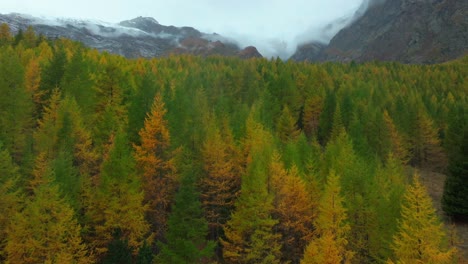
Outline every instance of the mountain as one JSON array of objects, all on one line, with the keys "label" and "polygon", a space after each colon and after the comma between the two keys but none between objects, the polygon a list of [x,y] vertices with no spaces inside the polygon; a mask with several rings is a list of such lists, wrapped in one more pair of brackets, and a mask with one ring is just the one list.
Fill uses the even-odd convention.
[{"label": "mountain", "polygon": [[46,19],[20,14],[0,14],[0,23],[7,23],[14,33],[32,26],[36,32],[50,38],[64,37],[81,42],[90,47],[131,58],[143,57],[148,58],[165,56],[184,53],[205,56],[213,55],[236,56],[244,58],[261,57],[260,53],[253,47],[248,47],[243,50],[233,41],[216,34],[209,34],[203,33],[191,27],[178,27],[161,25],[152,17],[139,17],[114,24],[93,21],[66,19]]},{"label": "mountain", "polygon": [[406,63],[438,63],[458,58],[468,53],[468,1],[462,0],[369,0],[367,10],[362,14],[357,15],[353,23],[339,31],[331,40],[329,44],[321,46],[317,43],[308,43],[299,47],[291,59],[314,61],[368,61],[372,60],[395,61]]}]

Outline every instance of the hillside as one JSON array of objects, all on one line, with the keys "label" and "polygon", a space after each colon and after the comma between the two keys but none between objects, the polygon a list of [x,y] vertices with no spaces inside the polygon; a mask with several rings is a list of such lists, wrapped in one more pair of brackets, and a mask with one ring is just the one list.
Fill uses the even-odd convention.
[{"label": "hillside", "polygon": [[379,263],[386,262],[451,264],[461,255],[454,250],[467,244],[453,240],[451,234],[441,223],[440,208],[430,199],[440,200],[443,172],[456,183],[451,194],[452,207],[467,208],[465,192],[455,192],[466,187],[467,117],[468,57],[442,64],[416,65],[388,62],[314,64],[256,58],[245,60],[238,57],[177,55],[153,59],[133,59],[88,48],[81,43],[62,38],[50,39],[39,36],[30,30],[14,35],[4,23],[0,28],[0,200],[0,262],[13,263],[256,263]]},{"label": "hillside", "polygon": [[365,13],[348,26],[343,29],[334,36],[328,45],[324,45],[321,49],[310,50],[310,44],[300,46],[293,59],[297,60],[320,61],[335,61],[348,62],[353,60],[358,62],[375,60],[384,61],[396,61],[406,63],[439,63],[455,59],[467,54],[468,50],[468,2],[459,0],[387,0],[379,1],[369,1],[369,7]]},{"label": "hillside", "polygon": [[24,31],[30,26],[39,34],[51,39],[62,37],[81,42],[89,47],[115,54],[119,54],[128,58],[137,58],[141,57],[148,58],[167,56],[171,54],[189,54],[206,56],[211,55],[236,56],[247,58],[262,56],[256,49],[242,49],[232,41],[219,35],[203,33],[191,27],[178,27],[161,25],[154,18],[146,17],[139,17],[114,24],[96,21],[65,19],[46,19],[20,14],[0,14],[0,23],[7,23],[13,32]]}]

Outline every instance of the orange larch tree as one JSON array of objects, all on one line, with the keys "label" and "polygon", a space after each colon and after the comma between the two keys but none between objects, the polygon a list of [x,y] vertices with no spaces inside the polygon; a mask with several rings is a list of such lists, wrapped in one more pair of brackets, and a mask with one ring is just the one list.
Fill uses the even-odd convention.
[{"label": "orange larch tree", "polygon": [[315,230],[314,223],[318,207],[318,201],[312,201],[311,196],[307,191],[305,183],[299,176],[297,168],[294,165],[288,172],[284,167],[278,154],[274,154],[269,170],[271,179],[273,192],[275,196],[273,203],[273,217],[279,220],[276,230],[281,233],[282,253],[282,259],[284,262],[291,261],[296,264],[301,258],[306,246],[312,238]]},{"label": "orange larch tree", "polygon": [[151,110],[146,119],[144,126],[139,134],[141,138],[141,145],[135,145],[135,158],[137,165],[137,170],[140,175],[145,196],[144,200],[148,207],[147,216],[158,238],[161,238],[166,228],[166,224],[169,211],[176,187],[176,171],[174,161],[174,154],[170,148],[170,136],[168,128],[167,120],[165,120],[165,115],[167,111],[161,95],[159,93],[155,98]]}]

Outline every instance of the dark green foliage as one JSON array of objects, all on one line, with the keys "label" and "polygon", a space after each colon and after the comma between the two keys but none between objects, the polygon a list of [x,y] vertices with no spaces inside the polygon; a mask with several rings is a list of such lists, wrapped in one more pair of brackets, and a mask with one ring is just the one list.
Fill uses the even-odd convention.
[{"label": "dark green foliage", "polygon": [[27,147],[28,140],[32,135],[32,112],[33,106],[24,87],[24,70],[19,56],[12,48],[7,46],[0,50],[0,139],[3,143],[5,148],[9,151],[15,162],[20,163],[23,157],[23,153]]},{"label": "dark green foliage", "polygon": [[139,249],[138,254],[136,260],[136,264],[152,264],[153,262],[153,258],[154,258],[150,245],[145,241],[141,248]]},{"label": "dark green foliage", "polygon": [[177,264],[203,263],[214,255],[214,251],[215,243],[206,239],[208,232],[208,222],[204,219],[199,198],[199,194],[195,187],[195,170],[189,165],[184,171],[180,185],[179,191],[176,195],[174,205],[168,221],[168,230],[166,234],[166,242],[160,244],[161,248],[161,252],[158,256],[160,263]]},{"label": "dark green foliage", "polygon": [[65,72],[65,68],[67,61],[66,53],[64,47],[59,43],[57,43],[53,51],[53,55],[50,61],[47,65],[42,68],[41,77],[42,75],[40,86],[40,90],[44,92],[42,99],[44,102],[48,99],[53,89],[60,87],[60,84]]},{"label": "dark green foliage", "polygon": [[65,66],[64,71],[63,77],[61,81],[60,86],[63,90],[63,94],[74,97],[77,103],[82,110],[86,114],[91,114],[93,109],[92,106],[94,101],[96,100],[95,95],[95,91],[93,88],[93,82],[91,78],[91,74],[93,69],[91,62],[84,57],[84,52],[82,48],[79,48],[70,60],[70,62]]},{"label": "dark green foliage", "polygon": [[465,129],[458,136],[458,140],[452,143],[458,143],[458,153],[452,151],[449,167],[448,176],[445,183],[442,203],[444,211],[450,216],[457,218],[461,218],[468,219],[468,146],[468,126],[465,125]]},{"label": "dark green foliage", "polygon": [[128,241],[124,239],[120,238],[120,231],[116,231],[115,230],[116,234],[114,234],[114,240],[110,243],[108,247],[108,251],[102,263],[105,264],[132,264],[132,258],[131,249],[129,248]]}]

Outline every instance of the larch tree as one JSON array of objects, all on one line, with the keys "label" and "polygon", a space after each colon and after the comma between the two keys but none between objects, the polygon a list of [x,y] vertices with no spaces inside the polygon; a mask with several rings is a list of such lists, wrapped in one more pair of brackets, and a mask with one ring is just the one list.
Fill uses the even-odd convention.
[{"label": "larch tree", "polygon": [[89,220],[89,229],[86,234],[87,238],[98,258],[109,257],[108,253],[109,245],[119,240],[127,241],[131,254],[136,255],[143,242],[149,235],[149,225],[145,219],[146,206],[144,204],[144,195],[142,190],[140,181],[135,171],[135,162],[131,153],[130,145],[124,133],[120,132],[112,138],[109,150],[101,167],[99,183],[95,192],[92,196],[87,212],[87,216]]},{"label": "larch tree", "polygon": [[39,114],[42,110],[44,103],[42,100],[44,92],[39,90],[41,79],[41,73],[40,64],[38,59],[32,59],[28,64],[25,69],[25,87],[28,94],[34,103],[34,107],[35,119],[39,118]]},{"label": "larch tree", "polygon": [[394,158],[399,159],[403,164],[407,164],[410,158],[410,154],[408,148],[404,139],[397,129],[392,119],[385,109],[383,116],[383,121],[384,119],[386,133],[383,134],[387,139],[382,138],[381,140],[388,140],[390,144],[389,149],[390,152],[393,153]]},{"label": "larch tree", "polygon": [[433,120],[429,117],[427,113],[422,110],[418,110],[414,124],[412,139],[412,144],[413,164],[422,168],[426,168],[434,170],[443,170],[447,164],[447,159],[446,154],[442,148],[438,134],[438,130],[434,126]]},{"label": "larch tree", "polygon": [[274,232],[274,227],[278,224],[278,220],[272,218],[273,204],[273,198],[269,191],[271,182],[268,172],[269,157],[272,153],[272,148],[271,144],[272,136],[259,124],[254,121],[251,115],[247,121],[247,133],[244,145],[248,150],[247,159],[247,169],[246,173],[242,178],[241,192],[239,197],[235,204],[235,209],[232,214],[230,219],[224,227],[225,238],[221,239],[224,260],[229,263],[280,263],[281,255],[280,234]]},{"label": "larch tree", "polygon": [[6,23],[2,23],[0,26],[0,46],[6,45],[11,43],[13,39],[13,37],[11,34],[10,28],[8,24]]},{"label": "larch tree", "polygon": [[333,140],[337,138],[344,130],[345,132],[345,128],[342,117],[341,108],[339,102],[337,102],[335,108],[335,110],[333,114],[333,119],[331,131],[329,140]]},{"label": "larch tree", "polygon": [[305,248],[313,237],[315,229],[314,224],[318,209],[317,201],[312,201],[311,197],[304,182],[300,177],[296,167],[294,165],[288,172],[284,167],[280,159],[279,155],[274,155],[272,161],[269,166],[269,172],[272,179],[272,189],[275,196],[273,203],[274,208],[272,214],[279,222],[275,229],[281,234],[282,256],[282,262],[287,262],[298,263],[302,256]]},{"label": "larch tree", "polygon": [[320,116],[322,112],[323,108],[323,98],[317,95],[306,98],[303,113],[303,118],[302,122],[304,127],[304,131],[308,138],[314,137],[317,138],[318,134],[318,130],[320,122]]},{"label": "larch tree", "polygon": [[206,139],[203,145],[202,154],[205,174],[200,178],[201,199],[205,213],[206,218],[208,221],[210,229],[210,236],[212,240],[217,240],[222,231],[221,228],[228,220],[239,192],[241,175],[240,152],[235,144],[234,140],[229,128],[225,124],[222,131],[213,125],[208,132]]},{"label": "larch tree", "polygon": [[418,174],[414,174],[413,183],[408,186],[403,197],[401,212],[401,219],[398,226],[398,230],[393,240],[393,248],[396,261],[403,263],[431,263],[435,264],[452,263],[456,249],[447,245],[446,234],[433,206],[432,201],[426,189],[420,181]]},{"label": "larch tree", "polygon": [[65,50],[62,44],[56,43],[52,51],[52,56],[48,62],[41,69],[40,91],[42,96],[41,101],[46,102],[48,101],[53,91],[57,88],[59,88],[61,80],[63,76],[65,70],[65,66],[67,63],[67,59]]},{"label": "larch tree", "polygon": [[0,212],[2,212],[0,215],[0,262],[4,261],[2,255],[6,242],[7,242],[6,237],[7,228],[10,224],[16,212],[21,209],[21,197],[19,196],[19,192],[17,184],[20,179],[19,168],[14,163],[8,151],[4,149],[0,142]]},{"label": "larch tree", "polygon": [[32,116],[33,106],[24,85],[24,69],[17,53],[10,47],[0,49],[0,114],[0,140],[8,151],[16,163],[21,164],[25,150],[28,146],[28,140],[32,135]]},{"label": "larch tree", "polygon": [[31,200],[27,201],[24,209],[12,216],[12,221],[7,230],[7,243],[5,249],[7,263],[89,263],[92,261],[87,248],[81,238],[81,227],[76,220],[74,211],[60,195],[58,186],[52,183],[54,175],[44,175],[45,183],[38,186],[34,191],[34,195]]},{"label": "larch tree", "polygon": [[141,145],[135,145],[135,157],[137,170],[140,176],[144,193],[144,201],[148,206],[147,217],[153,228],[156,233],[157,239],[161,239],[166,229],[168,215],[173,198],[177,183],[174,154],[170,148],[171,146],[170,137],[167,120],[164,118],[167,111],[161,95],[159,94],[155,96],[151,111],[146,118],[144,126],[140,131]]},{"label": "larch tree", "polygon": [[283,142],[287,142],[296,140],[299,136],[301,131],[297,128],[296,121],[292,115],[291,111],[289,110],[288,106],[284,105],[282,112],[277,122],[277,126],[278,136]]},{"label": "larch tree", "polygon": [[127,110],[124,104],[124,98],[123,75],[122,69],[116,60],[109,56],[106,57],[102,56],[99,62],[98,72],[92,74],[91,78],[94,84],[93,88],[95,97],[94,112],[91,123],[93,127],[93,136],[94,140],[98,146],[104,146],[108,139],[109,135],[126,127],[127,121]]},{"label": "larch tree", "polygon": [[44,110],[43,117],[38,123],[38,128],[35,132],[34,136],[35,140],[35,151],[40,155],[45,155],[45,159],[51,162],[51,165],[55,171],[56,175],[55,180],[59,185],[61,191],[71,198],[72,204],[77,206],[79,205],[78,198],[80,191],[80,186],[85,178],[94,177],[98,174],[98,163],[99,159],[94,149],[91,138],[91,134],[84,126],[81,111],[74,98],[66,97],[63,100],[59,91],[56,88],[51,95],[50,102]]},{"label": "larch tree", "polygon": [[328,177],[323,196],[320,203],[318,217],[316,221],[317,235],[309,244],[306,249],[301,264],[330,264],[351,263],[354,253],[347,249],[348,242],[346,237],[351,227],[346,223],[347,217],[346,210],[343,206],[343,199],[341,195],[340,178],[332,170]]}]

